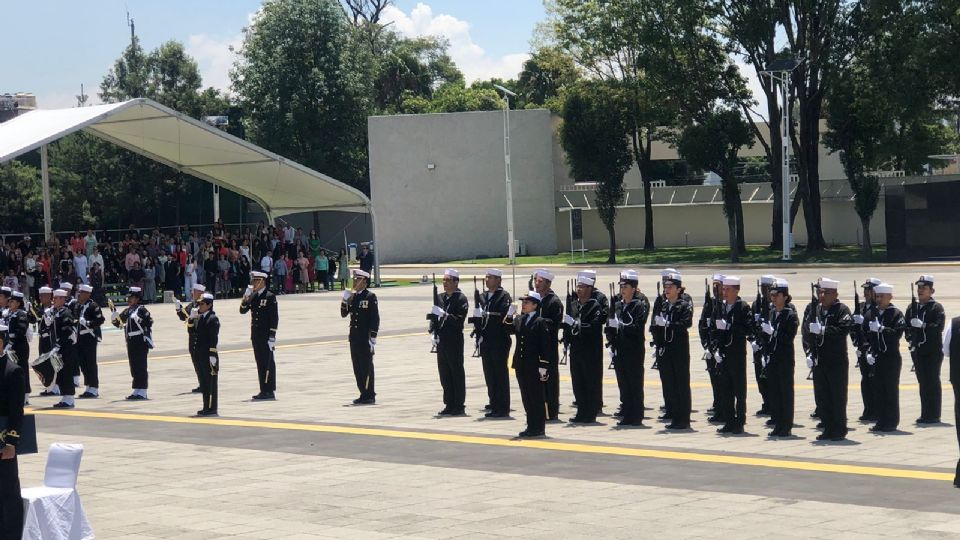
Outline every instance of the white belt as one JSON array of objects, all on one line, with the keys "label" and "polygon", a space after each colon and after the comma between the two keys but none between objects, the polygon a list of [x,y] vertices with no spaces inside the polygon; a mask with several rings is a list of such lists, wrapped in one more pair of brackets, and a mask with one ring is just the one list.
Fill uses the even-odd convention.
[{"label": "white belt", "polygon": [[141,331],[132,331],[134,332],[130,332],[126,335],[129,337],[133,337],[143,335],[143,332]]},{"label": "white belt", "polygon": [[84,329],[79,332],[79,335],[89,335],[94,333],[92,329]]}]

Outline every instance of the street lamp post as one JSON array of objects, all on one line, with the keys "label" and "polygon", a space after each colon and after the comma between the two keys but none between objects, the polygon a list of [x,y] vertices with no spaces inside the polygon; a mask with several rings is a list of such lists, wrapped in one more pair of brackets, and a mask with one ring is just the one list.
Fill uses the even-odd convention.
[{"label": "street lamp post", "polygon": [[789,124],[790,117],[789,112],[788,89],[790,74],[799,66],[799,60],[788,58],[775,61],[759,74],[769,77],[780,86],[781,110],[780,128],[781,136],[781,155],[782,159],[781,168],[782,237],[783,261],[791,261],[791,254],[792,234],[790,224],[790,182],[789,151],[790,147]]},{"label": "street lamp post", "polygon": [[509,263],[512,269],[512,291],[515,298],[516,296],[516,250],[514,234],[514,223],[511,169],[510,142],[510,127],[509,114],[510,110],[509,101],[509,97],[516,97],[515,93],[499,85],[494,85],[495,88],[504,93],[504,131],[503,129],[506,196],[508,249]]}]

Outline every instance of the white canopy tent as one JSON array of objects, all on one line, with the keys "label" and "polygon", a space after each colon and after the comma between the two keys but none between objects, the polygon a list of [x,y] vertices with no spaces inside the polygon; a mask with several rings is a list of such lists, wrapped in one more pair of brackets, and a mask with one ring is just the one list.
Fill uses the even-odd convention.
[{"label": "white canopy tent", "polygon": [[[371,216],[375,241],[376,223],[370,199],[361,192],[329,177],[148,99],[141,98],[120,103],[80,108],[32,111],[0,125],[0,164],[39,148],[41,152],[45,235],[49,236],[52,227],[46,145],[74,132],[83,131],[188,174],[234,191],[259,203],[271,220],[289,214],[314,211],[337,211],[365,213]],[[379,285],[379,264],[375,248],[375,280]]]}]

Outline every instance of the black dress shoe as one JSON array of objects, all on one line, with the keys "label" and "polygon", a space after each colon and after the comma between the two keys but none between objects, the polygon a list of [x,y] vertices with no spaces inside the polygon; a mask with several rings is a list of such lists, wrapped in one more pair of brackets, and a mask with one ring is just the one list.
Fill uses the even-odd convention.
[{"label": "black dress shoe", "polygon": [[811,413],[810,413],[809,417],[812,418],[816,419],[820,418],[819,412],[815,411]]},{"label": "black dress shoe", "polygon": [[623,416],[623,412],[622,410],[618,410],[614,413],[613,413],[612,417],[617,418],[622,418]]},{"label": "black dress shoe", "polygon": [[55,404],[54,403],[53,408],[64,409],[73,409],[75,406],[71,404],[64,402],[59,402]]},{"label": "black dress shoe", "polygon": [[778,437],[782,436],[780,430],[778,429],[774,429],[768,433],[768,438]]},{"label": "black dress shoe", "polygon": [[717,429],[717,433],[724,434],[733,432],[733,426],[728,424],[725,424],[725,425]]},{"label": "black dress shoe", "polygon": [[362,399],[361,398],[357,398],[352,401],[352,403],[355,405],[359,405],[362,401]]},{"label": "black dress shoe", "polygon": [[690,424],[688,423],[672,423],[668,425],[665,429],[672,430],[683,430],[690,429]]},{"label": "black dress shoe", "polygon": [[819,422],[815,427],[817,429],[823,429],[825,426],[823,422]]},{"label": "black dress shoe", "polygon": [[45,390],[40,392],[39,396],[41,397],[60,396],[60,394],[59,393]]},{"label": "black dress shoe", "polygon": [[466,415],[465,410],[465,408],[460,408],[456,409],[451,409],[449,413],[450,416],[464,416]]},{"label": "black dress shoe", "polygon": [[765,423],[765,425],[769,426],[773,426],[776,425],[776,420],[772,418],[769,418]]},{"label": "black dress shoe", "polygon": [[672,419],[672,415],[666,414],[664,414],[657,417],[658,422],[659,421],[663,421],[670,420]]},{"label": "black dress shoe", "polygon": [[270,392],[264,392],[252,397],[253,400],[258,401],[276,400],[274,393]]},{"label": "black dress shoe", "polygon": [[449,407],[445,407],[445,408],[438,412],[436,416],[447,416],[451,414],[451,410]]},{"label": "black dress shoe", "polygon": [[489,404],[488,404],[484,406],[484,410],[488,411],[492,410],[492,406]]},{"label": "black dress shoe", "polygon": [[198,416],[203,417],[213,417],[218,416],[218,414],[216,410],[204,410],[198,412]]},{"label": "black dress shoe", "polygon": [[98,395],[87,391],[86,391],[77,397],[79,398],[77,399],[95,399],[99,397]]},{"label": "black dress shoe", "polygon": [[491,411],[484,414],[485,419],[486,418],[503,418],[508,417],[508,414],[499,412],[495,412]]},{"label": "black dress shoe", "polygon": [[375,398],[366,398],[359,400],[359,404],[362,405],[371,405],[376,403],[376,402]]},{"label": "black dress shoe", "polygon": [[733,427],[730,433],[733,434],[739,435],[744,433],[744,426],[738,424],[734,426]]},{"label": "black dress shoe", "polygon": [[830,440],[831,436],[825,433],[822,433],[816,437],[816,440],[821,441]]},{"label": "black dress shoe", "polygon": [[845,435],[838,434],[835,434],[831,435],[830,440],[836,442],[842,441],[846,439]]},{"label": "black dress shoe", "polygon": [[523,438],[528,438],[541,437],[545,436],[545,432],[541,431],[537,432],[528,430],[524,430],[518,434],[518,437]]},{"label": "black dress shoe", "polygon": [[616,425],[620,427],[627,427],[631,426],[635,427],[639,427],[643,426],[642,420],[625,419],[621,419]]},{"label": "black dress shoe", "polygon": [[706,410],[706,414],[710,415],[714,415],[716,413],[716,409],[715,407],[711,407]]},{"label": "black dress shoe", "polygon": [[706,420],[710,423],[720,423],[724,422],[723,418],[719,416],[715,415],[710,417]]},{"label": "black dress shoe", "polygon": [[128,400],[132,400],[130,401],[139,400],[146,400],[147,398],[141,395],[137,394],[131,394],[124,399]]},{"label": "black dress shoe", "polygon": [[875,415],[869,415],[865,414],[860,416],[858,419],[861,422],[874,422],[878,420],[878,417]]},{"label": "black dress shoe", "polygon": [[764,407],[759,410],[755,412],[755,416],[769,416],[770,413],[769,410]]},{"label": "black dress shoe", "polygon": [[202,393],[202,390],[199,386],[191,390],[191,393]]}]

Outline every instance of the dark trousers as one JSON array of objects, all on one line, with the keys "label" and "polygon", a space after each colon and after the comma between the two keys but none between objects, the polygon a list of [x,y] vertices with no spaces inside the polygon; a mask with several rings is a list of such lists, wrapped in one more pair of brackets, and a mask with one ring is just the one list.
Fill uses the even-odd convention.
[{"label": "dark trousers", "polygon": [[860,385],[861,395],[864,406],[862,415],[868,419],[876,419],[878,412],[877,399],[878,401],[877,387],[875,377],[870,376],[871,367],[868,364],[865,357],[859,359],[859,368],[861,376],[861,381]]},{"label": "dark trousers", "polygon": [[589,422],[595,421],[597,414],[601,407],[603,366],[602,355],[587,355],[571,354],[570,363],[571,375],[574,397],[577,403],[578,411],[575,417],[580,421]]},{"label": "dark trousers", "polygon": [[657,361],[659,378],[660,379],[664,404],[664,415],[668,418],[673,418],[674,413],[676,406],[676,397],[673,391],[675,387],[674,374],[674,370],[670,367],[666,365],[669,360],[664,353]]},{"label": "dark trousers", "polygon": [[[512,340],[508,339],[501,342],[481,345],[481,357],[484,376],[487,388],[489,403],[491,407],[491,412],[509,414],[510,406],[510,393],[508,359]],[[539,387],[539,376],[538,372],[537,384]]]},{"label": "dark trousers", "polygon": [[0,538],[17,540],[21,539],[24,517],[24,509],[18,472],[18,462],[16,457],[8,460],[0,460]]},{"label": "dark trousers", "polygon": [[527,430],[532,433],[541,433],[545,431],[546,409],[544,390],[544,386],[540,380],[539,366],[535,364],[530,366],[520,365],[516,370],[516,377],[521,394],[521,398],[527,419]]},{"label": "dark trousers", "polygon": [[902,358],[897,354],[878,358],[876,364],[876,383],[878,387],[878,416],[877,425],[883,428],[894,429],[898,426],[900,418],[899,405],[899,383],[902,364]]},{"label": "dark trousers", "polygon": [[30,384],[30,373],[32,370],[29,365],[30,361],[30,348],[28,343],[15,349],[17,356],[17,362],[23,372],[25,380],[25,392],[28,396],[32,392]]},{"label": "dark trousers", "polygon": [[274,356],[274,351],[271,351],[267,342],[268,338],[265,337],[252,340],[252,346],[257,367],[260,393],[273,393],[276,389],[276,368]]},{"label": "dark trousers", "polygon": [[940,373],[943,360],[943,354],[935,351],[933,354],[913,353],[913,360],[916,367],[916,376],[918,381],[921,404],[921,418],[928,420],[937,420],[941,419],[942,403],[942,387],[940,377]]},{"label": "dark trousers", "polygon": [[769,400],[768,396],[769,388],[769,381],[765,378],[761,378],[762,366],[762,356],[758,353],[753,353],[753,363],[755,378],[761,398],[761,410],[769,412]]},{"label": "dark trousers", "polygon": [[78,363],[84,378],[84,384],[88,387],[99,388],[99,384],[97,360],[97,341],[95,337],[89,338],[85,337],[80,338],[78,345]]},{"label": "dark trousers", "polygon": [[847,430],[846,405],[847,407],[849,373],[848,375],[849,362],[845,359],[827,359],[821,358],[814,370],[814,379],[815,391],[819,391],[820,400],[817,404],[820,419],[824,426],[824,434],[831,436],[846,436]]},{"label": "dark trousers", "polygon": [[[954,396],[955,430],[957,434],[958,446],[960,446],[960,382],[952,384]],[[957,468],[954,481],[954,485],[960,487],[960,460],[958,460]]]},{"label": "dark trousers", "polygon": [[795,363],[792,358],[789,360],[777,359],[769,363],[766,372],[766,380],[768,405],[770,414],[775,421],[775,430],[791,430],[794,422],[794,401],[795,397],[794,382]]},{"label": "dark trousers", "polygon": [[61,351],[61,356],[63,363],[61,370],[57,373],[56,382],[60,390],[60,395],[65,396],[74,396],[76,392],[74,381],[74,370],[76,369],[77,361],[76,350],[72,351]]},{"label": "dark trousers", "polygon": [[197,379],[198,388],[202,388],[203,377],[201,373],[202,366],[198,365],[198,364],[194,356],[194,351],[191,345],[189,350]]},{"label": "dark trousers", "polygon": [[639,351],[626,351],[618,352],[615,364],[615,369],[621,393],[622,419],[625,423],[641,423],[644,416],[644,348],[640,347]]},{"label": "dark trousers", "polygon": [[677,351],[667,351],[661,358],[659,363],[661,378],[666,370],[669,383],[668,393],[671,397],[671,404],[668,411],[674,424],[681,425],[689,424],[691,411],[690,367],[689,350],[681,342]]},{"label": "dark trousers", "polygon": [[[128,360],[132,379],[132,389],[148,389],[148,363],[147,361],[149,349],[146,343],[138,339],[127,341]],[[61,393],[63,389],[62,382],[61,385]]]},{"label": "dark trousers", "polygon": [[443,393],[443,402],[446,407],[452,410],[459,410],[465,407],[465,380],[463,347],[464,343],[462,334],[458,336],[442,337],[437,347],[437,358],[439,375]]},{"label": "dark trousers", "polygon": [[711,406],[714,410],[714,414],[720,417],[720,394],[720,380],[717,372],[715,359],[706,359],[705,361],[711,388],[712,398],[712,402]]},{"label": "dark trousers", "polygon": [[352,364],[358,390],[360,391],[360,400],[375,399],[375,377],[373,361],[373,355],[370,350],[369,338],[361,337],[351,337],[349,341]]},{"label": "dark trousers", "polygon": [[542,383],[544,389],[545,401],[547,405],[547,409],[548,419],[554,420],[558,418],[559,414],[560,379],[559,368],[559,359],[555,355],[550,359],[550,363],[547,368],[548,372],[548,380]]},{"label": "dark trousers", "polygon": [[203,409],[215,412],[218,410],[218,384],[219,364],[215,367],[210,365],[209,360],[209,356],[198,359],[206,364],[204,369],[202,370],[201,389],[203,400]]},{"label": "dark trousers", "polygon": [[721,410],[724,422],[729,426],[745,425],[746,403],[746,358],[725,357],[724,361],[720,364]]}]

